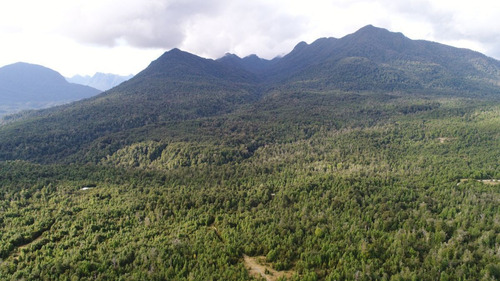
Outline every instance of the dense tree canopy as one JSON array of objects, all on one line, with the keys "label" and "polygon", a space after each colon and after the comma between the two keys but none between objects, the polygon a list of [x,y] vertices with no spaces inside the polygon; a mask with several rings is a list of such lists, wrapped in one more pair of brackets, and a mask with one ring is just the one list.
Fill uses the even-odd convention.
[{"label": "dense tree canopy", "polygon": [[[390,279],[395,280],[494,280],[499,278],[500,214],[499,207],[499,186],[476,180],[500,178],[499,165],[500,109],[499,105],[473,104],[468,101],[393,100],[381,106],[372,95],[358,94],[324,97],[322,108],[305,106],[314,101],[309,94],[289,96],[288,107],[275,109],[272,98],[265,102],[268,112],[255,113],[252,107],[240,114],[187,122],[185,126],[172,125],[169,132],[160,127],[153,133],[169,137],[141,141],[140,133],[126,142],[132,142],[105,157],[86,155],[96,160],[97,164],[41,165],[20,161],[8,161],[0,164],[0,241],[0,278],[15,280],[59,279],[148,280],[247,280],[251,278],[243,263],[243,255],[265,256],[275,270],[290,270],[296,274],[290,280]],[[270,112],[277,122],[260,123],[259,118],[269,118]],[[341,106],[343,98],[355,99],[355,104],[345,101],[349,106]]]}]

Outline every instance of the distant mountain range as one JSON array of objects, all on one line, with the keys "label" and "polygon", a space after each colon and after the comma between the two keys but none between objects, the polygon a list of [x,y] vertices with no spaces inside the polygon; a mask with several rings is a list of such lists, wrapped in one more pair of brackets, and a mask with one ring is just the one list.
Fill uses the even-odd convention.
[{"label": "distant mountain range", "polygon": [[67,82],[74,83],[89,86],[100,90],[105,91],[112,88],[133,77],[133,75],[122,76],[113,74],[96,72],[93,76],[85,75],[87,76],[77,75],[70,78],[66,78]]},{"label": "distant mountain range", "polygon": [[102,91],[87,86],[84,86],[67,82],[64,77],[57,72],[48,68],[38,65],[19,62],[14,64],[8,65],[0,68],[0,115],[2,115],[28,109],[39,109],[92,97]]},{"label": "distant mountain range", "polygon": [[[37,119],[26,119],[32,124],[28,133],[47,137],[53,149],[35,147],[31,144],[22,144],[23,135],[21,126],[10,138],[1,138],[8,150],[0,151],[0,159],[35,159],[39,161],[50,161],[46,152],[51,150],[51,157],[58,159],[69,157],[75,154],[86,155],[85,149],[101,149],[95,153],[102,157],[137,139],[145,140],[158,138],[160,128],[169,131],[164,122],[185,122],[202,118],[221,118],[228,114],[243,114],[248,121],[258,115],[273,116],[283,113],[285,108],[291,112],[307,112],[316,108],[328,111],[323,105],[325,97],[331,98],[333,93],[353,93],[366,92],[373,96],[378,93],[392,93],[397,96],[411,97],[418,94],[436,94],[477,98],[485,96],[496,98],[500,96],[500,62],[477,52],[426,41],[409,39],[403,35],[369,25],[343,38],[321,38],[310,44],[301,42],[286,56],[270,60],[261,59],[254,55],[243,58],[229,54],[217,60],[207,59],[176,49],[166,52],[133,78],[96,97],[57,109],[36,113]],[[324,93],[320,101],[305,93]],[[294,114],[286,118],[298,118],[304,115]],[[13,128],[0,130],[1,136]],[[28,153],[24,146],[37,150]],[[100,143],[105,139],[110,143],[105,145]],[[357,96],[343,97],[347,100]],[[70,136],[66,131],[74,131]],[[253,112],[246,116],[248,110]]]}]

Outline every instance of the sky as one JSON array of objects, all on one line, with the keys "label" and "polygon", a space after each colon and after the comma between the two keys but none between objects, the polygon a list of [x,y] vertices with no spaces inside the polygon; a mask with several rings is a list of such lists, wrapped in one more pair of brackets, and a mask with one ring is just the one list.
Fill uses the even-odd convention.
[{"label": "sky", "polygon": [[55,70],[68,78],[76,74],[92,75],[96,72],[112,73],[121,75],[136,74],[166,51],[175,47],[206,58],[216,59],[229,52],[242,57],[252,54],[268,59],[287,54],[300,41],[310,43],[321,37],[333,37],[340,38],[370,24],[396,32],[401,32],[411,39],[423,39],[475,50],[500,60],[500,1],[470,0],[309,0],[74,0],[16,0],[0,2],[0,66],[22,61],[42,65]]}]

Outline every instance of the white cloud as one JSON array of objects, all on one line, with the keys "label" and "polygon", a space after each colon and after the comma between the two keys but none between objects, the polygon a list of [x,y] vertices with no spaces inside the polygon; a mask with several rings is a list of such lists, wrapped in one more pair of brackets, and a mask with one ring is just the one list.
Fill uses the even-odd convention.
[{"label": "white cloud", "polygon": [[215,19],[211,15],[203,14],[193,19],[188,26],[182,48],[204,56],[215,58],[222,56],[226,51],[243,56],[258,52],[261,57],[271,58],[290,48],[291,44],[295,44],[300,37],[305,31],[305,17],[293,15],[283,12],[279,6],[257,1],[251,1],[238,0],[230,2],[221,9]]},{"label": "white cloud", "polygon": [[214,1],[198,0],[101,0],[97,1],[82,1],[69,12],[66,21],[64,32],[80,42],[99,45],[112,46],[122,43],[141,48],[157,48],[170,49],[176,47],[192,50],[198,54],[212,57],[223,54],[228,51],[246,50],[250,47],[256,47],[260,46],[264,53],[277,52],[276,47],[291,37],[295,39],[305,31],[301,28],[300,17],[280,12],[281,7],[268,2],[238,0],[226,1],[218,0]]},{"label": "white cloud", "polygon": [[81,42],[110,46],[114,46],[122,42],[138,47],[159,48],[167,48],[181,44],[184,39],[184,30],[190,19],[201,13],[213,13],[217,6],[206,5],[207,1],[184,0],[174,0],[170,1],[164,0],[100,0],[96,1],[79,1],[78,5],[73,6],[66,21],[66,33]]}]

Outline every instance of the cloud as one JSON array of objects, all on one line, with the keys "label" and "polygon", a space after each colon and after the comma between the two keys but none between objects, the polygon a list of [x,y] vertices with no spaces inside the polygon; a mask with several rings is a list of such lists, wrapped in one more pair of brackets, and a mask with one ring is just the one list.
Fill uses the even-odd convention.
[{"label": "cloud", "polygon": [[125,44],[137,47],[158,48],[169,48],[179,45],[184,40],[186,27],[192,19],[201,14],[216,14],[221,5],[222,1],[212,1],[210,6],[207,1],[191,0],[100,0],[96,1],[82,1],[77,5],[73,6],[72,10],[68,13],[66,33],[81,42],[99,45],[114,46]]},{"label": "cloud", "polygon": [[207,57],[218,57],[229,51],[243,56],[254,53],[267,58],[288,52],[299,41],[311,41],[320,37],[341,37],[367,24],[371,24],[400,32],[414,39],[426,39],[493,52],[500,44],[500,36],[496,35],[495,30],[500,30],[500,3],[484,0],[469,1],[455,0],[443,0],[439,1],[423,0],[396,1],[390,0],[310,0],[306,2],[299,0],[276,0],[272,1],[258,0],[106,0],[75,0],[66,5],[70,8],[66,11],[65,33],[80,42],[103,46],[129,46],[141,48],[157,48],[166,50],[176,47]]},{"label": "cloud", "polygon": [[[236,0],[231,1],[219,0],[210,1],[200,0],[101,0],[97,1],[81,1],[68,12],[67,22],[65,32],[80,42],[91,44],[110,46],[129,45],[141,48],[157,48],[168,49],[176,47],[183,47],[194,50],[199,54],[204,54],[208,56],[220,55],[228,51],[246,50],[250,47],[261,47],[270,52],[283,42],[291,38],[295,39],[303,31],[299,17],[288,15],[280,12],[280,7],[267,2]],[[262,45],[256,46],[258,39]]]},{"label": "cloud", "polygon": [[[500,30],[500,22],[496,19],[500,18],[500,2],[485,0],[468,1],[456,0],[429,1],[427,0],[413,0],[404,2],[387,0],[382,0],[397,18],[403,16],[405,24],[414,23],[415,27],[410,29],[407,33],[412,33],[424,35],[424,39],[432,40],[460,47],[470,48],[478,51],[485,52],[494,57],[500,58],[500,34],[496,31]],[[392,28],[398,28],[394,24]]]},{"label": "cloud", "polygon": [[219,57],[226,52],[236,53],[241,56],[252,54],[256,52],[262,57],[271,58],[289,49],[298,42],[301,36],[306,30],[307,18],[287,13],[280,7],[263,2],[238,0],[229,2],[219,13],[215,19],[212,15],[204,15],[199,17],[191,22],[184,41],[181,47],[187,50],[196,52],[201,55],[212,57]]}]

